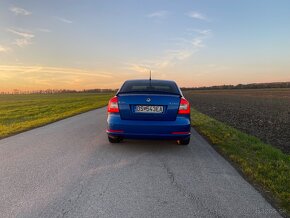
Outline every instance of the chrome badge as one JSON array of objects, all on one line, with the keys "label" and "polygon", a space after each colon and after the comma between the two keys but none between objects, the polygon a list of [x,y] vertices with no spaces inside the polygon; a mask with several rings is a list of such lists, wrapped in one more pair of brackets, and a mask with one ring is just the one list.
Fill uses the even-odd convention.
[{"label": "chrome badge", "polygon": [[151,99],[149,98],[146,99],[147,102],[151,102]]}]

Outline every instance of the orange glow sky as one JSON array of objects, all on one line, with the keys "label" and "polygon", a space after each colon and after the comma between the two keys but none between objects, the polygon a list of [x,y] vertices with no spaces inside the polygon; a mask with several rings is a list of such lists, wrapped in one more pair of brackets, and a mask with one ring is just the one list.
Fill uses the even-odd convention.
[{"label": "orange glow sky", "polygon": [[228,1],[183,1],[181,5],[179,1],[152,0],[136,2],[127,0],[115,2],[114,6],[108,1],[98,1],[94,2],[55,0],[45,2],[27,1],[10,1],[6,0],[1,3],[0,18],[0,91],[52,89],[72,89],[117,88],[127,79],[148,78],[150,68],[154,78],[175,80],[181,87],[204,86],[230,84],[290,81],[290,31],[288,27],[290,18],[290,1],[285,1],[278,2],[273,0],[256,2],[250,0]]}]

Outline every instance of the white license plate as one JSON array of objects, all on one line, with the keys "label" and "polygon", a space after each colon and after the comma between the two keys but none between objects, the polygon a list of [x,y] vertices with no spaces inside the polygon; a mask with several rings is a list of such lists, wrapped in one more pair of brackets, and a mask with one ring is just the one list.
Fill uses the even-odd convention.
[{"label": "white license plate", "polygon": [[135,108],[135,112],[138,113],[163,113],[163,106],[158,106],[142,105],[137,105]]}]

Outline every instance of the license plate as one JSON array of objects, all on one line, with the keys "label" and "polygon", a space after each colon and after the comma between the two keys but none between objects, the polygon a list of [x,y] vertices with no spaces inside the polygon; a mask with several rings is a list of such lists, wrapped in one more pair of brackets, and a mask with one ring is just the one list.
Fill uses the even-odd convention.
[{"label": "license plate", "polygon": [[163,106],[158,106],[142,105],[137,105],[135,108],[135,112],[138,113],[163,113]]}]

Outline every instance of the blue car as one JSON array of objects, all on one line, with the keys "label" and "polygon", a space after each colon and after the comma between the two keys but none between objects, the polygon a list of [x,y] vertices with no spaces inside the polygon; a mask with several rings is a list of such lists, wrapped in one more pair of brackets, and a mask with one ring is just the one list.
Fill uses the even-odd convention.
[{"label": "blue car", "polygon": [[109,142],[114,143],[120,142],[124,139],[166,139],[177,140],[178,144],[185,145],[189,144],[191,132],[190,109],[190,104],[184,97],[180,89],[174,81],[162,80],[129,80],[124,82],[124,83],[114,97],[110,99],[107,110],[108,114],[107,122],[108,124],[107,132]]}]

